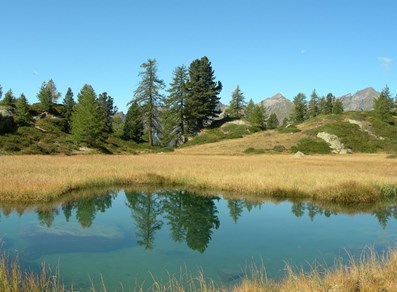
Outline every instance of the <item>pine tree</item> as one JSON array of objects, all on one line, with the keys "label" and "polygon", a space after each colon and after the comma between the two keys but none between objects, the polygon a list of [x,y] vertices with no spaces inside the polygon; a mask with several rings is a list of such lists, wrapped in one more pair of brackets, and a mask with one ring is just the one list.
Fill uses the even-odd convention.
[{"label": "pine tree", "polygon": [[70,87],[69,87],[63,101],[64,109],[64,113],[63,113],[67,123],[67,132],[69,133],[71,129],[71,119],[75,104],[75,102],[73,98],[73,93]]},{"label": "pine tree", "polygon": [[15,113],[16,113],[15,120],[18,125],[28,125],[31,120],[31,116],[29,112],[29,108],[27,100],[24,94],[21,94],[19,98],[17,99],[15,104],[16,108]]},{"label": "pine tree", "polygon": [[311,98],[308,104],[308,117],[314,117],[318,115],[319,113],[319,98],[317,94],[315,89],[314,89],[311,95]]},{"label": "pine tree", "polygon": [[170,85],[169,96],[164,99],[164,106],[161,118],[161,124],[162,128],[161,133],[161,139],[162,145],[168,145],[173,142],[177,145],[184,143],[186,138],[187,130],[187,123],[185,114],[186,110],[186,102],[188,95],[186,85],[189,77],[188,76],[187,68],[184,66],[180,66],[175,69],[173,73],[173,79]]},{"label": "pine tree", "polygon": [[100,109],[99,109],[97,97],[94,90],[92,86],[85,84],[81,90],[78,95],[78,101],[74,108],[72,116],[72,134],[75,140],[79,142],[85,143],[89,146],[98,146],[98,145],[102,139],[103,131],[105,126],[102,117]]},{"label": "pine tree", "polygon": [[250,99],[247,105],[244,110],[244,115],[247,119],[247,121],[252,114],[254,110],[255,106],[255,105],[252,99]]},{"label": "pine tree", "polygon": [[139,73],[141,80],[138,87],[134,92],[134,98],[132,102],[136,102],[141,107],[144,120],[145,129],[147,129],[148,133],[148,142],[150,146],[154,146],[154,138],[158,131],[159,126],[158,119],[159,115],[158,110],[162,102],[163,96],[161,93],[165,86],[163,80],[159,79],[157,75],[157,63],[155,59],[148,59],[147,62],[142,64],[141,67],[144,70]]},{"label": "pine tree", "polygon": [[0,101],[2,99],[2,95],[3,93],[1,83],[0,85]]},{"label": "pine tree", "polygon": [[43,83],[37,96],[41,104],[44,111],[50,111],[52,108],[52,106],[57,100],[61,95],[57,90],[54,82],[51,78],[48,82],[49,83],[43,82]]},{"label": "pine tree", "polygon": [[1,102],[2,105],[10,106],[15,105],[16,99],[11,89],[10,89],[5,93],[4,98]]},{"label": "pine tree", "polygon": [[102,118],[104,122],[105,126],[104,131],[107,133],[111,133],[113,132],[112,123],[112,119],[114,115],[117,111],[118,110],[116,106],[114,106],[113,102],[113,98],[106,93],[108,92],[104,92],[104,93],[99,94],[98,101],[100,110],[102,114]]},{"label": "pine tree", "polygon": [[342,114],[344,111],[343,105],[340,99],[336,99],[333,103],[332,109],[332,113],[335,114]]},{"label": "pine tree", "polygon": [[187,82],[188,98],[186,102],[186,115],[189,126],[189,131],[193,133],[197,133],[211,122],[213,118],[217,116],[216,108],[220,99],[219,95],[222,89],[222,85],[221,82],[215,82],[214,70],[212,68],[211,63],[207,57],[202,57],[201,60],[197,59],[192,62],[189,67],[189,81]]},{"label": "pine tree", "polygon": [[233,118],[242,118],[244,113],[244,109],[246,104],[244,98],[245,100],[243,93],[240,89],[239,85],[237,85],[236,89],[233,91],[231,100],[228,108],[226,114]]},{"label": "pine tree", "polygon": [[134,103],[131,103],[126,115],[124,124],[123,133],[123,138],[127,140],[133,140],[133,141],[138,143],[142,142],[142,138],[144,133],[144,126],[142,118],[142,113],[139,106],[137,102],[132,102]]},{"label": "pine tree", "polygon": [[306,96],[302,93],[298,93],[297,97],[296,95],[293,101],[294,105],[294,109],[291,116],[291,120],[295,123],[300,123],[304,121],[307,117],[307,113]]},{"label": "pine tree", "polygon": [[274,113],[272,113],[269,117],[267,121],[267,128],[270,129],[274,129],[278,127],[279,125],[279,121],[276,114]]},{"label": "pine tree", "polygon": [[380,94],[378,98],[374,100],[374,109],[375,113],[381,120],[386,121],[390,118],[393,107],[393,101],[388,87],[387,84]]},{"label": "pine tree", "polygon": [[328,93],[325,99],[324,110],[324,114],[330,114],[332,113],[332,109],[334,101],[335,101],[335,97],[332,93]]},{"label": "pine tree", "polygon": [[251,114],[248,117],[247,115],[247,119],[252,125],[252,126],[256,127],[262,130],[266,129],[266,115],[265,110],[263,106],[259,104],[260,105],[255,105],[253,109]]}]

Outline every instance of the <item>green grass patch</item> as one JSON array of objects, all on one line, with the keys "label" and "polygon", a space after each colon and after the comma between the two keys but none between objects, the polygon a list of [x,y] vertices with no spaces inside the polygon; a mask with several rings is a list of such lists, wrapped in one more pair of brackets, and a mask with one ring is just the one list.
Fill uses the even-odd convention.
[{"label": "green grass patch", "polygon": [[250,126],[246,125],[242,125],[230,123],[218,128],[206,129],[196,136],[191,140],[180,147],[192,146],[196,145],[219,142],[223,140],[240,138],[257,131],[253,131]]},{"label": "green grass patch", "polygon": [[259,149],[251,147],[250,147],[244,150],[245,155],[246,154],[261,154],[265,153],[265,150],[263,149]]},{"label": "green grass patch", "polygon": [[304,138],[300,140],[299,140],[297,145],[291,147],[291,152],[295,152],[299,151],[305,154],[327,154],[331,153],[331,150],[329,146],[326,142],[321,139],[317,138]]},{"label": "green grass patch", "polygon": [[282,127],[277,129],[279,133],[294,133],[301,132],[300,128],[299,130],[295,125],[291,125],[287,127]]}]

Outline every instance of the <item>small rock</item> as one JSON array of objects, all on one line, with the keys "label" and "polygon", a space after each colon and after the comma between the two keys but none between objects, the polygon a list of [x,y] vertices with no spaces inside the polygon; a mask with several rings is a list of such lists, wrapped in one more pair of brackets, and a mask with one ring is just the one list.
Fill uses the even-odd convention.
[{"label": "small rock", "polygon": [[296,158],[302,158],[306,155],[305,154],[299,151],[295,153],[294,156]]}]

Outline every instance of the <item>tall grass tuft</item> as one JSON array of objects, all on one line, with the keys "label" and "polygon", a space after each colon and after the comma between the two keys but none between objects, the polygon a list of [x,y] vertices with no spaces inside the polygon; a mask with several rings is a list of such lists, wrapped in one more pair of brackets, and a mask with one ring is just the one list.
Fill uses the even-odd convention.
[{"label": "tall grass tuft", "polygon": [[17,259],[11,261],[6,255],[2,254],[0,256],[0,291],[5,292],[17,292],[21,291],[38,292],[52,292],[73,291],[73,288],[66,290],[60,280],[59,272],[49,274],[44,263],[41,266],[40,274],[36,274],[32,272],[27,272],[23,271]]}]

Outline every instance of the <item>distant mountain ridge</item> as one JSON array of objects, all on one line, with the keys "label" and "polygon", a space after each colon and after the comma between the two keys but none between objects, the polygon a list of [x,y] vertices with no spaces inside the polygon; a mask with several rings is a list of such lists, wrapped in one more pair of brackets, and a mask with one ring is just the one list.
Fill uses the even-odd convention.
[{"label": "distant mountain ridge", "polygon": [[[354,94],[350,93],[337,98],[342,101],[345,111],[369,111],[373,109],[373,101],[381,94],[373,88],[369,87],[358,91]],[[266,98],[258,103],[264,106],[268,115],[275,113],[280,123],[282,123],[284,119],[289,117],[292,112],[294,107],[293,102],[285,97],[280,93],[278,93],[273,96]]]},{"label": "distant mountain ridge", "polygon": [[368,111],[373,109],[373,101],[381,94],[374,89],[375,88],[369,87],[362,90],[357,91],[356,93],[352,95],[351,93],[344,95],[338,98],[342,101],[342,103],[345,111]]}]

